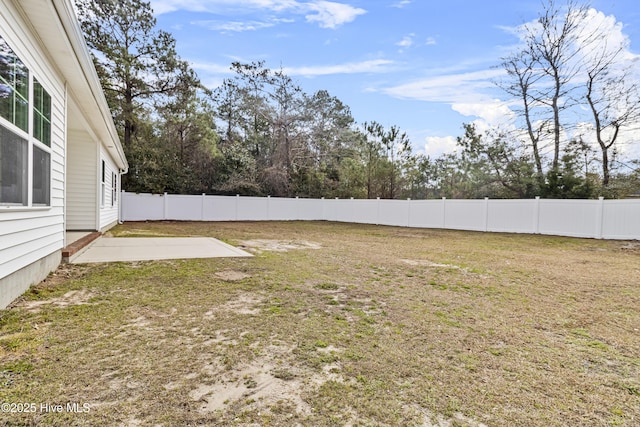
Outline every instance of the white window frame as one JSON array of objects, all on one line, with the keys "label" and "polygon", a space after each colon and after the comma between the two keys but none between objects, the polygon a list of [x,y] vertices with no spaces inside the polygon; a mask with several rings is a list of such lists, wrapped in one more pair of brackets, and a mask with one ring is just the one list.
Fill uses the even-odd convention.
[{"label": "white window frame", "polygon": [[101,207],[104,207],[106,202],[106,161],[103,159],[101,159],[101,175],[100,179],[101,183]]},{"label": "white window frame", "polygon": [[117,198],[117,173],[112,171],[111,177],[111,205],[113,208],[116,204]]},{"label": "white window frame", "polygon": [[[27,70],[28,74],[27,112],[28,116],[27,131],[25,131],[11,121],[0,116],[0,125],[10,132],[27,141],[27,163],[26,170],[22,170],[26,177],[26,200],[20,203],[0,202],[0,209],[27,209],[36,208],[40,209],[44,208],[51,209],[52,191],[53,186],[52,179],[53,151],[51,147],[43,143],[36,138],[34,134],[34,113],[35,103],[34,88],[36,80],[50,98],[50,121],[53,121],[53,97],[49,94],[53,93],[42,80],[35,77],[30,68],[18,55],[11,46],[6,37],[0,34],[2,38]],[[34,203],[34,147],[48,155],[48,171],[46,172],[48,179],[48,184],[47,199],[45,203]],[[53,145],[53,129],[51,125],[49,131],[49,140],[51,145]]]}]

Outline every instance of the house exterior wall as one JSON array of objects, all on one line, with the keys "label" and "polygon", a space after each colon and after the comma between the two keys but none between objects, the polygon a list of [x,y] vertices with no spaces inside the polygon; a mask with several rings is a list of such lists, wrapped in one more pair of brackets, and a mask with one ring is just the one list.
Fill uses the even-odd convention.
[{"label": "house exterior wall", "polygon": [[67,146],[67,191],[66,230],[98,230],[96,214],[97,210],[98,197],[97,193],[98,161],[97,145],[87,132],[75,130],[69,132]]},{"label": "house exterior wall", "polygon": [[[102,144],[100,147],[100,161],[98,165],[99,205],[100,203],[99,218],[99,231],[104,231],[112,227],[117,224],[118,218],[120,198],[119,195],[119,182],[120,180],[119,171],[112,158],[105,149]],[[104,182],[102,167],[104,161]]]},{"label": "house exterior wall", "polygon": [[[50,189],[50,206],[40,206],[36,207],[0,205],[0,308],[18,296],[32,284],[44,278],[50,272],[41,265],[49,266],[57,258],[59,263],[59,252],[64,244],[64,200],[66,120],[66,91],[64,83],[51,63],[42,59],[47,57],[31,32],[29,24],[23,20],[22,15],[9,0],[0,0],[0,35],[7,43],[51,97]],[[29,277],[28,281],[20,280],[16,282],[12,279],[20,271],[23,277]],[[23,270],[33,265],[33,275]],[[10,127],[5,120],[2,125]],[[43,260],[50,260],[43,264]]]}]

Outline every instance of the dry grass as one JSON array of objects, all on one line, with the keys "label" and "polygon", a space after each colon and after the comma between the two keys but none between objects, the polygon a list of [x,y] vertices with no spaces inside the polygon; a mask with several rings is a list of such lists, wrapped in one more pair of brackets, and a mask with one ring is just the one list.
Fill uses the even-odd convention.
[{"label": "dry grass", "polygon": [[[128,223],[113,230],[114,235],[208,235],[254,251],[255,258],[187,260],[67,267],[34,289],[12,309],[0,312],[0,402],[37,403],[36,413],[1,414],[0,425],[282,425],[329,426],[338,425],[491,426],[640,425],[640,252],[634,243],[537,236],[520,236],[323,223]],[[88,404],[89,413],[49,413],[40,410],[40,403],[63,404]]]}]

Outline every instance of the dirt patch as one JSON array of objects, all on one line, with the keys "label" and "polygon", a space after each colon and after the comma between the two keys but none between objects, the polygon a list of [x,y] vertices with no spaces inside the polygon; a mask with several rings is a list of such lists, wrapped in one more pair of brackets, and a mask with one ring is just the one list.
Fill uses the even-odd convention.
[{"label": "dirt patch", "polygon": [[455,427],[459,426],[474,427],[487,427],[487,425],[470,418],[459,412],[454,413],[451,417],[446,417],[442,415],[435,415],[430,412],[418,407],[416,408],[417,412],[422,413],[424,417],[424,422],[420,427]]},{"label": "dirt patch", "polygon": [[625,251],[634,252],[640,252],[640,242],[627,242],[621,246],[620,249]]},{"label": "dirt patch", "polygon": [[80,305],[89,304],[90,299],[96,295],[94,293],[86,290],[72,290],[59,297],[46,300],[40,300],[22,301],[17,304],[17,306],[22,307],[29,312],[38,312],[42,307],[50,305],[60,308],[76,305]]},{"label": "dirt patch", "polygon": [[[330,381],[346,383],[341,373],[342,367],[340,363],[328,363],[321,367],[321,372],[315,372],[307,367],[298,366],[294,363],[293,348],[276,343],[265,346],[261,356],[250,363],[242,364],[232,370],[225,370],[220,363],[214,368],[209,364],[202,370],[216,381],[200,383],[188,395],[195,401],[200,402],[199,411],[203,414],[219,411],[223,411],[236,407],[242,407],[246,410],[254,409],[267,413],[279,407],[286,406],[299,415],[306,416],[312,414],[312,407],[302,398],[303,394]],[[314,350],[321,354],[327,354],[343,351],[333,346]]]},{"label": "dirt patch", "polygon": [[401,259],[400,261],[406,264],[413,266],[420,266],[434,268],[441,268],[458,269],[462,269],[459,266],[451,264],[434,263],[434,262],[426,260]]},{"label": "dirt patch", "polygon": [[225,281],[232,282],[240,281],[251,277],[251,275],[245,273],[240,271],[232,270],[224,270],[215,273],[215,276]]},{"label": "dirt patch", "polygon": [[226,335],[229,331],[227,330],[222,330],[218,331],[215,331],[215,336],[202,343],[206,346],[216,345],[217,344],[230,345],[234,346],[239,344],[237,340],[231,338]]},{"label": "dirt patch", "polygon": [[301,395],[304,385],[301,380],[289,377],[277,378],[279,372],[275,366],[257,361],[234,372],[221,374],[216,382],[212,384],[201,384],[189,394],[192,399],[202,403],[198,410],[202,413],[208,413],[220,410],[239,404],[256,407],[261,407],[264,411],[280,402],[285,401],[293,405],[298,413],[311,414],[310,406],[302,400]]},{"label": "dirt patch", "polygon": [[245,315],[256,315],[260,313],[261,309],[256,306],[260,304],[264,301],[255,295],[246,293],[248,294],[239,294],[237,297],[218,307],[215,307],[208,311],[204,314],[205,318],[213,318],[217,313],[226,311]]},{"label": "dirt patch", "polygon": [[247,249],[259,253],[262,251],[281,252],[287,252],[291,250],[310,249],[320,249],[323,247],[319,244],[314,242],[301,240],[280,240],[258,239],[256,240],[245,240],[240,242],[240,249]]}]

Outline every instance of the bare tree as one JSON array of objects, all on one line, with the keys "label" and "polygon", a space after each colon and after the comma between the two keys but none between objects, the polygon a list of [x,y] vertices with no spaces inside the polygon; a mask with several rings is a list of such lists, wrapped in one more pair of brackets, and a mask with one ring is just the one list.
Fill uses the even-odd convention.
[{"label": "bare tree", "polygon": [[590,40],[580,40],[582,24],[588,12],[588,6],[569,1],[565,9],[558,8],[553,0],[547,3],[546,9],[539,19],[540,32],[533,31],[529,34],[527,45],[531,55],[537,62],[545,76],[551,79],[552,84],[549,91],[543,89],[539,94],[539,101],[551,108],[552,112],[551,130],[553,134],[554,154],[552,164],[552,170],[557,171],[560,159],[561,131],[562,124],[560,119],[561,111],[565,110],[570,107],[570,94],[575,87],[572,83],[580,72],[580,62],[576,61],[581,48],[587,48]]},{"label": "bare tree", "polygon": [[[540,180],[543,175],[543,162],[541,150],[546,141],[553,146],[553,156],[551,162],[551,170],[557,171],[559,167],[563,131],[562,114],[574,106],[572,94],[577,89],[576,78],[581,73],[580,50],[591,41],[583,38],[582,25],[589,7],[570,0],[565,7],[557,7],[555,0],[548,0],[544,5],[544,9],[535,23],[521,26],[521,38],[523,42],[521,49],[512,55],[503,58],[502,66],[507,71],[508,81],[499,85],[507,92],[519,99],[523,105],[521,115],[526,124],[526,130],[536,163],[536,170]],[[550,142],[547,135],[551,135]]]},{"label": "bare tree", "polygon": [[535,99],[531,96],[530,92],[535,84],[541,77],[534,72],[534,68],[535,60],[529,55],[524,52],[520,52],[512,56],[504,59],[502,65],[506,71],[511,80],[508,84],[502,87],[508,93],[521,101],[522,107],[520,114],[525,122],[526,132],[529,138],[530,143],[535,163],[537,181],[541,186],[544,181],[544,173],[540,148],[540,142],[543,132],[547,126],[547,120],[536,120],[533,114],[536,103]]},{"label": "bare tree", "polygon": [[596,51],[592,52],[588,61],[586,73],[586,93],[585,97],[593,117],[593,124],[595,132],[595,138],[600,148],[602,167],[602,184],[604,188],[609,185],[611,164],[610,151],[618,140],[621,129],[636,124],[640,116],[640,95],[637,82],[630,78],[631,65],[624,65],[623,53],[626,46],[624,42],[616,46],[611,46],[604,40]]}]

